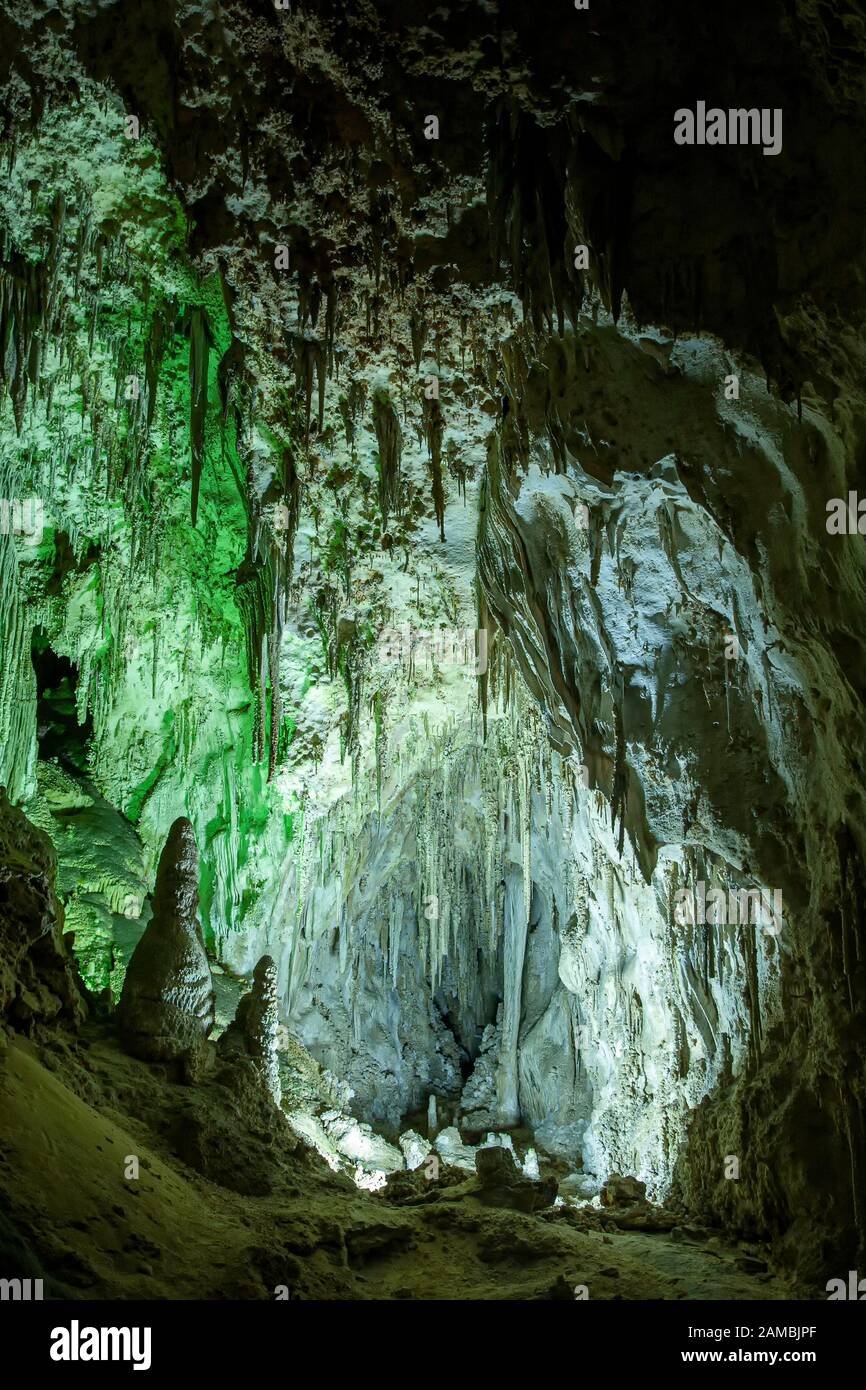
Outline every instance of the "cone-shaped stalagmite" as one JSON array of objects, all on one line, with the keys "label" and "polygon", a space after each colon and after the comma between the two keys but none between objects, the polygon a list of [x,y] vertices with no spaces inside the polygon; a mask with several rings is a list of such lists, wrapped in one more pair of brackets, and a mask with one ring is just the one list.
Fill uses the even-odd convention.
[{"label": "cone-shaped stalagmite", "polygon": [[150,1061],[170,1061],[200,1049],[213,1028],[215,1012],[213,983],[196,916],[198,901],[198,855],[192,826],[186,818],[179,818],[172,826],[158,866],[152,918],[136,948],[126,974],[119,1009],[121,1035],[128,1052]]},{"label": "cone-shaped stalagmite", "polygon": [[278,1011],[277,968],[272,958],[266,955],[258,961],[254,971],[252,988],[238,1003],[235,1019],[220,1039],[219,1047],[221,1052],[228,1055],[247,1055],[253,1058],[260,1075],[276,1104],[280,1105],[281,1089],[277,1058]]}]

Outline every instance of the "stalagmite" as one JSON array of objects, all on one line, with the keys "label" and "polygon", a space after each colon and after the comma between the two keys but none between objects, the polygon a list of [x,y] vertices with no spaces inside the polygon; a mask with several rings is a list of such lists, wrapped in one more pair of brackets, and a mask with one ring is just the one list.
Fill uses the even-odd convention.
[{"label": "stalagmite", "polygon": [[134,952],[125,977],[118,1013],[121,1037],[128,1052],[147,1061],[168,1062],[184,1058],[194,1067],[214,1024],[215,1010],[213,984],[197,918],[198,894],[198,855],[192,826],[186,818],[175,820],[159,861],[153,901],[153,916]]},{"label": "stalagmite", "polygon": [[280,1105],[281,1089],[277,1050],[277,1036],[279,1027],[277,973],[275,962],[268,956],[263,956],[254,969],[252,988],[238,1003],[235,1018],[219,1039],[218,1051],[225,1056],[247,1055],[252,1058],[267,1090],[276,1105]]}]

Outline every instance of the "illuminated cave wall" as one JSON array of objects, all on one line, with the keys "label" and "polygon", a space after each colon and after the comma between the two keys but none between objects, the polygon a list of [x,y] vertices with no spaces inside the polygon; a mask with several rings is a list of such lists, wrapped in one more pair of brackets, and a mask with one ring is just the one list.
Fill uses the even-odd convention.
[{"label": "illuminated cave wall", "polygon": [[[847,495],[861,451],[863,341],[839,319],[858,295],[837,276],[861,209],[840,164],[827,175],[848,211],[838,245],[807,208],[793,228],[783,172],[724,163],[729,199],[709,199],[692,169],[683,226],[671,227],[666,179],[613,91],[640,97],[650,78],[603,23],[592,91],[565,86],[523,12],[489,50],[483,14],[341,16],[330,6],[267,18],[242,6],[135,10],[115,37],[116,6],[95,4],[79,19],[8,9],[8,36],[29,35],[30,73],[6,72],[14,98],[0,202],[1,495],[44,501],[42,537],[1,535],[0,779],[58,845],[61,893],[88,983],[117,990],[169,825],[187,813],[200,846],[203,924],[216,956],[245,973],[266,949],[278,960],[284,1019],[319,1059],[354,1088],[357,1112],[391,1132],[433,1092],[478,1126],[524,1123],[595,1182],[617,1168],[759,1223],[785,1207],[809,1212],[810,1143],[782,1176],[774,1155],[822,1117],[825,1163],[846,1193],[863,1179],[862,1066],[852,1066],[849,1022],[862,989],[861,844],[862,554],[824,526],[826,498]],[[699,884],[782,893],[784,930],[677,921],[676,893]],[[785,127],[792,147],[807,118],[827,127],[852,95],[848,67],[813,45],[808,89]],[[52,753],[52,724],[72,695],[89,750],[85,769]],[[474,647],[407,651],[405,633],[486,634],[486,671],[476,675]],[[719,1153],[754,1159],[737,1190],[720,1182]],[[425,112],[441,108],[462,137],[425,140]],[[713,48],[713,18],[697,25],[695,62]]]}]

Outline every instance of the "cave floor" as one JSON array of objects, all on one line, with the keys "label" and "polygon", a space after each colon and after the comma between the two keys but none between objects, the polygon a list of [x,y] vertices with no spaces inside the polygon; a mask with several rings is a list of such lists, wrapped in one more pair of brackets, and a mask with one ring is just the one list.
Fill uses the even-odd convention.
[{"label": "cave floor", "polygon": [[[113,1299],[264,1299],[283,1285],[293,1299],[573,1299],[576,1285],[586,1285],[590,1299],[786,1299],[802,1296],[768,1272],[748,1273],[746,1248],[730,1245],[711,1233],[652,1234],[578,1229],[565,1207],[534,1214],[485,1207],[459,1184],[425,1205],[401,1206],[358,1189],[300,1146],[277,1156],[278,1176],[266,1196],[247,1195],[211,1181],[176,1156],[166,1135],[173,1108],[188,1106],[192,1088],[167,1081],[163,1072],[124,1055],[104,1029],[74,1041],[55,1038],[42,1046],[16,1037],[0,1045],[0,1187],[2,1206],[37,1273],[45,1272],[47,1297]],[[139,1180],[123,1177],[131,1155],[140,1159]],[[232,1142],[225,1125],[212,1143]],[[272,1136],[258,1136],[263,1146],[273,1148]]]}]

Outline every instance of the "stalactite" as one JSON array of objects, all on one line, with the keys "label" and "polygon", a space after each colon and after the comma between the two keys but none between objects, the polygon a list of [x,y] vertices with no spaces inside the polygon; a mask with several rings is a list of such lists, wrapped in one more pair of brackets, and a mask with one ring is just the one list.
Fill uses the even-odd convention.
[{"label": "stalactite", "polygon": [[[166,300],[152,315],[145,345],[146,431],[151,430],[156,404],[160,368],[173,330],[176,308],[172,302]],[[190,350],[192,358],[192,341]]]},{"label": "stalactite", "polygon": [[247,555],[236,576],[235,599],[242,617],[246,641],[248,683],[254,702],[253,745],[252,754],[255,762],[263,760],[267,725],[266,712],[266,652],[267,636],[272,624],[271,602],[273,590],[267,562],[256,553],[255,542],[256,522],[251,522]]},{"label": "stalactite", "polygon": [[487,127],[487,193],[493,261],[497,266],[506,247],[515,288],[524,306],[527,318],[537,331],[551,330],[555,316],[560,334],[563,330],[566,306],[574,323],[580,306],[580,283],[567,268],[570,264],[565,213],[566,153],[568,143],[564,135],[539,126],[531,116],[500,100]]},{"label": "stalactite", "polygon": [[410,316],[410,333],[415,371],[419,370],[427,338],[428,324],[422,301]]},{"label": "stalactite", "polygon": [[205,424],[208,400],[209,355],[213,340],[205,309],[200,306],[192,306],[189,317],[190,440],[192,464],[191,521],[196,525],[201,476],[204,458],[205,436]]},{"label": "stalactite", "polygon": [[611,824],[615,828],[618,814],[620,823],[618,845],[618,853],[622,855],[624,846],[625,824],[628,790],[628,770],[626,760],[625,738],[621,704],[615,704],[614,709],[615,731],[616,741],[614,775],[611,799]]},{"label": "stalactite", "polygon": [[325,343],[327,370],[328,376],[332,376],[334,372],[334,351],[337,321],[338,299],[337,281],[332,279],[328,285],[326,297],[325,334]]},{"label": "stalactite", "polygon": [[309,442],[313,390],[316,383],[318,391],[318,429],[321,434],[324,423],[324,409],[326,374],[326,355],[321,342],[297,336],[294,341],[296,389],[304,401],[304,435],[305,443]]},{"label": "stalactite", "polygon": [[387,391],[380,387],[373,394],[373,422],[378,444],[379,458],[378,494],[383,526],[386,530],[391,516],[399,517],[401,510],[401,482],[400,478],[402,447],[402,432],[396,412]]},{"label": "stalactite", "polygon": [[429,400],[425,397],[423,403],[423,413],[432,481],[432,495],[436,520],[440,533],[440,540],[444,543],[446,539],[444,528],[445,503],[441,459],[443,428],[442,414],[439,400],[435,397]]},{"label": "stalactite", "polygon": [[382,779],[385,750],[385,742],[383,734],[384,706],[384,699],[381,691],[375,691],[371,703],[375,729],[375,736],[374,751],[376,771],[376,793],[377,813],[381,819],[381,805]]},{"label": "stalactite", "polygon": [[233,416],[238,437],[243,431],[245,418],[250,408],[252,388],[247,370],[244,344],[232,335],[229,346],[221,358],[217,370],[217,381],[221,406],[221,420],[223,435],[223,446],[225,450],[225,428]]},{"label": "stalactite", "polygon": [[0,269],[0,382],[11,397],[16,427],[19,437],[23,429],[28,387],[33,384],[28,368],[39,331],[46,331],[46,307],[48,287],[53,277],[48,261],[33,263],[14,252]]},{"label": "stalactite", "polygon": [[355,378],[351,382],[346,393],[339,396],[338,407],[343,421],[347,444],[350,450],[354,454],[357,422],[363,409],[366,399],[366,385],[362,380]]},{"label": "stalactite", "polygon": [[494,657],[493,649],[495,636],[492,617],[488,609],[487,600],[483,585],[476,581],[476,594],[478,634],[482,634],[485,645],[485,658],[479,665],[477,680],[478,699],[482,717],[483,736],[486,742],[488,723],[488,703],[491,661]]}]

